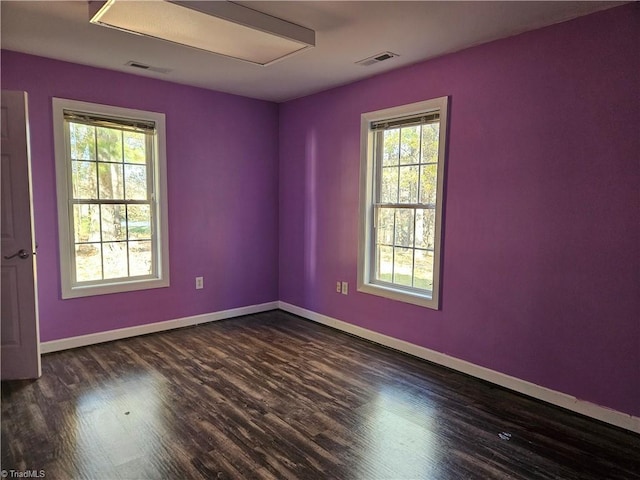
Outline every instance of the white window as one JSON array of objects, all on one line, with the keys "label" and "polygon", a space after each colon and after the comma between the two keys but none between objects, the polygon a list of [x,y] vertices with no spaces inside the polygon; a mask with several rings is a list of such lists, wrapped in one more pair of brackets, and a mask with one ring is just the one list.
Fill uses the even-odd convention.
[{"label": "white window", "polygon": [[53,106],[58,206],[62,298],[69,298],[169,286],[168,235],[166,191],[165,122],[163,114],[54,98]]},{"label": "white window", "polygon": [[362,114],[361,204],[361,212],[358,281],[357,290],[431,308],[438,309],[441,236],[441,226],[448,98],[443,98]]}]

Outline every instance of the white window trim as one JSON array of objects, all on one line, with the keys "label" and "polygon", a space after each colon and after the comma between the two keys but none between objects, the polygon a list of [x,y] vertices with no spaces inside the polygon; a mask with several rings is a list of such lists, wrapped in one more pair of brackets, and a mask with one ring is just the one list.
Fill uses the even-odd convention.
[{"label": "white window trim", "polygon": [[[60,264],[62,298],[64,299],[165,287],[169,286],[169,250],[166,160],[166,135],[165,114],[57,98],[53,98],[53,124],[55,152]],[[96,285],[84,285],[80,286],[72,284],[72,227],[69,208],[69,197],[71,177],[71,166],[67,158],[64,122],[64,109],[100,115],[151,121],[155,123],[156,135],[154,135],[154,161],[153,189],[156,203],[157,259],[156,277],[151,279],[129,280],[122,280]]]},{"label": "white window trim", "polygon": [[[439,309],[441,260],[442,218],[442,208],[444,193],[444,181],[447,120],[449,98],[446,96],[424,101],[361,114],[361,158],[360,181],[360,207],[357,291],[434,309]],[[371,264],[373,245],[373,224],[374,156],[374,133],[370,128],[371,122],[393,118],[420,114],[432,111],[439,111],[440,117],[439,149],[438,153],[436,217],[435,223],[433,279],[433,288],[429,295],[406,289],[371,283]]]}]

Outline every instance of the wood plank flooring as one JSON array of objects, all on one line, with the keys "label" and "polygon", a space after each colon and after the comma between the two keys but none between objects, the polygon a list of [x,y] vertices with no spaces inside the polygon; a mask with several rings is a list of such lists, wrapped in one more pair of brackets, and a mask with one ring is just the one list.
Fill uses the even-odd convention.
[{"label": "wood plank flooring", "polygon": [[43,375],[40,380],[2,383],[2,470],[45,472],[45,479],[569,479],[640,479],[640,436],[571,413],[279,311],[50,354],[43,357]]}]

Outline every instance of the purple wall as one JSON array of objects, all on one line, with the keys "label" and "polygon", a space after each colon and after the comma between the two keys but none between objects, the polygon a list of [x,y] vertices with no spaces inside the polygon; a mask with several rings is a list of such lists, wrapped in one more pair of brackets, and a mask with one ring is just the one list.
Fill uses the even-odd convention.
[{"label": "purple wall", "polygon": [[[99,69],[4,51],[2,55],[2,88],[28,91],[32,155],[35,227],[38,244],[38,278],[41,340],[46,341],[278,300],[278,170],[278,108],[276,104]],[[65,300],[61,300],[59,270],[54,156],[51,100],[53,96],[166,113],[171,286],[167,288]],[[205,289],[195,291],[195,276],[205,276]]]},{"label": "purple wall", "polygon": [[[640,8],[629,5],[470,49],[280,105],[280,300],[606,406],[640,417],[640,224],[639,220],[640,144]],[[441,311],[436,311],[356,292],[358,230],[359,135],[360,113],[446,95],[451,97]],[[336,280],[347,280],[352,285],[348,297],[335,293]]]}]

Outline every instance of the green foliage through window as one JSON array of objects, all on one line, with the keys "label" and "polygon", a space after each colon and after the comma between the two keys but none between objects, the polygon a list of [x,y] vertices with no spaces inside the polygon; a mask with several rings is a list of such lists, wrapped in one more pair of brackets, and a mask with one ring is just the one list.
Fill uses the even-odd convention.
[{"label": "green foliage through window", "polygon": [[435,239],[435,217],[438,179],[439,121],[382,130],[375,134],[376,150],[380,154],[375,158],[376,172],[376,183],[374,209],[376,234],[375,243],[375,281],[430,291],[433,287],[433,270]]},{"label": "green foliage through window", "polygon": [[145,277],[153,274],[154,264],[151,189],[151,156],[148,150],[148,137],[153,134],[67,121],[71,170],[75,275],[77,283],[92,282],[118,278]]}]

